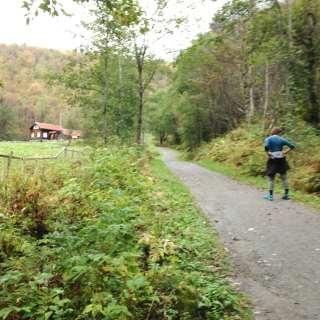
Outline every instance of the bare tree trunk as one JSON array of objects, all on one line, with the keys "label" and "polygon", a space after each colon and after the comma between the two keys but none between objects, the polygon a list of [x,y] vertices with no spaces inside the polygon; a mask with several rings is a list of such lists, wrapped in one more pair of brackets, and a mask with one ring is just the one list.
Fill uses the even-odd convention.
[{"label": "bare tree trunk", "polygon": [[108,57],[107,56],[103,56],[103,77],[104,81],[103,94],[103,139],[105,144],[107,143],[108,133],[108,126],[107,128],[108,122],[107,116],[108,106],[108,60],[107,62]]},{"label": "bare tree trunk", "polygon": [[142,129],[143,120],[144,98],[145,87],[144,78],[144,67],[145,57],[147,48],[144,44],[141,48],[138,48],[136,44],[135,47],[135,55],[138,74],[138,91],[139,99],[137,117],[136,143],[140,145],[141,143],[142,145]]},{"label": "bare tree trunk", "polygon": [[248,122],[250,123],[255,113],[254,93],[254,91],[252,70],[252,66],[249,66],[248,74],[250,86],[249,84],[249,107],[248,118]]},{"label": "bare tree trunk", "polygon": [[120,103],[122,109],[122,106],[124,98],[123,91],[123,74],[122,65],[121,56],[119,53],[118,60],[118,68],[119,84],[119,91]]},{"label": "bare tree trunk", "polygon": [[143,75],[143,62],[141,61],[141,57],[138,57],[137,60],[138,73],[139,99],[138,107],[137,120],[136,142],[136,143],[140,145],[142,141],[142,120],[143,114],[144,98],[144,94]]},{"label": "bare tree trunk", "polygon": [[266,126],[266,119],[268,110],[269,102],[269,97],[270,83],[269,78],[270,80],[269,73],[269,64],[267,60],[265,68],[265,93],[264,110],[263,116],[264,122],[264,129]]},{"label": "bare tree trunk", "polygon": [[285,73],[286,75],[285,81],[286,103],[285,105],[289,107],[291,110],[294,108],[294,104],[291,90],[290,75],[290,71],[292,67],[293,63],[292,53],[293,43],[293,34],[292,5],[294,0],[286,0],[287,10],[287,33],[289,49],[289,57]]},{"label": "bare tree trunk", "polygon": [[140,145],[142,142],[142,125],[143,119],[144,95],[144,90],[142,85],[141,87],[141,82],[142,74],[139,74],[139,102],[138,106],[137,123],[136,142],[136,143]]},{"label": "bare tree trunk", "polygon": [[316,34],[318,24],[318,20],[314,12],[311,11],[316,10],[311,7],[308,16],[308,31],[304,44],[306,53],[308,74],[309,72],[308,81],[309,101],[310,105],[307,118],[308,122],[315,126],[319,125],[320,119],[320,105],[318,97],[317,86],[317,67],[319,60],[317,53],[317,49]]},{"label": "bare tree trunk", "polygon": [[292,6],[293,0],[286,0],[286,2],[288,10],[288,25],[287,27],[289,47],[291,49],[293,45],[292,27]]},{"label": "bare tree trunk", "polygon": [[[252,67],[250,64],[248,70],[249,90],[249,105],[248,118],[248,122],[250,123],[255,113],[254,94],[254,89],[253,72]],[[250,0],[251,8],[249,9],[251,16],[254,16],[257,10],[256,1],[257,0]]]},{"label": "bare tree trunk", "polygon": [[118,57],[118,92],[120,104],[119,107],[119,123],[117,123],[117,134],[121,137],[122,137],[121,132],[122,127],[123,129],[124,123],[123,117],[124,115],[124,101],[123,82],[123,72],[122,67],[121,54],[119,54]]}]

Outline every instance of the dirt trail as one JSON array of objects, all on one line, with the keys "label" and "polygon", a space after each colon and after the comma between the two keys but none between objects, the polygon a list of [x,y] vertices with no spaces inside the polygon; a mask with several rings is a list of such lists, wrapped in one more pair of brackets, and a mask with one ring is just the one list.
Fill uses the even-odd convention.
[{"label": "dirt trail", "polygon": [[171,171],[181,179],[190,190],[199,206],[215,224],[225,247],[229,249],[237,275],[237,279],[241,284],[241,289],[250,296],[255,306],[256,320],[320,320],[320,215],[292,201],[285,201],[277,199],[273,202],[268,202],[262,199],[262,192],[252,187],[235,181],[220,174],[212,172],[195,164],[176,160],[176,153],[169,149],[161,148],[164,160]]}]

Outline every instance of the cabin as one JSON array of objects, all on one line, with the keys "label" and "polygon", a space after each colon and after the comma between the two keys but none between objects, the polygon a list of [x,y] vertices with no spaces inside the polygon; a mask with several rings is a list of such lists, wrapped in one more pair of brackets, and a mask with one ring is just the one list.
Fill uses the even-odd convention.
[{"label": "cabin", "polygon": [[65,129],[61,126],[59,125],[40,122],[34,122],[32,126],[30,128],[30,136],[31,140],[50,140],[71,139],[79,139],[81,136],[81,131],[79,130]]},{"label": "cabin", "polygon": [[65,129],[64,128],[62,132],[63,134],[63,138],[68,139],[80,139],[81,137],[81,131],[79,130]]},{"label": "cabin", "polygon": [[30,128],[30,138],[33,140],[58,140],[61,135],[63,131],[63,128],[59,125],[52,124],[39,122],[34,122],[34,123]]}]

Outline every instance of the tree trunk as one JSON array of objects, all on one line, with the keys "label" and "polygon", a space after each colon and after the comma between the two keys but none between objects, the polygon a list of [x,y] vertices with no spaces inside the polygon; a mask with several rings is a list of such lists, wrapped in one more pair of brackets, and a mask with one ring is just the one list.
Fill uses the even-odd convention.
[{"label": "tree trunk", "polygon": [[143,74],[143,62],[141,61],[141,57],[137,59],[138,73],[139,93],[139,100],[138,107],[137,122],[136,141],[136,143],[140,145],[142,141],[142,127],[143,117],[144,97],[144,93]]},{"label": "tree trunk", "polygon": [[252,70],[252,66],[249,66],[248,74],[249,80],[249,107],[248,118],[248,122],[250,123],[255,113],[254,93],[254,91]]},{"label": "tree trunk", "polygon": [[103,136],[104,144],[108,143],[107,142],[108,134],[108,127],[107,129],[108,121],[107,117],[108,105],[108,62],[107,60],[108,58],[106,54],[104,57],[103,55],[103,77],[104,81],[103,94]]},{"label": "tree trunk", "polygon": [[266,125],[266,119],[268,110],[269,102],[269,89],[270,85],[269,76],[269,64],[270,63],[266,62],[265,71],[265,92],[264,109],[263,117],[264,121],[264,129]]},{"label": "tree trunk", "polygon": [[317,66],[319,59],[317,55],[316,43],[316,30],[318,22],[317,18],[311,11],[308,15],[308,29],[309,33],[305,42],[306,46],[307,57],[308,65],[308,71],[309,75],[308,80],[308,84],[310,107],[310,112],[309,110],[308,120],[312,125],[317,126],[320,121],[320,109],[318,97],[317,92]]},{"label": "tree trunk", "polygon": [[123,82],[123,72],[122,67],[121,54],[119,54],[118,57],[118,79],[119,83],[118,86],[119,104],[119,108],[118,113],[119,111],[118,117],[119,115],[119,121],[117,124],[117,133],[121,138],[122,136],[121,131],[123,128],[125,122],[123,120],[124,113],[123,115],[124,109],[124,101]]},{"label": "tree trunk", "polygon": [[136,142],[139,145],[143,144],[142,143],[142,136],[143,120],[144,98],[145,87],[144,80],[144,66],[145,58],[147,47],[143,46],[139,49],[136,44],[135,47],[135,55],[138,74],[138,91],[139,99],[137,117],[137,121]]},{"label": "tree trunk", "polygon": [[292,0],[286,0],[286,2],[288,9],[288,27],[287,27],[289,47],[291,49],[293,45],[293,40],[292,33],[293,35],[292,28]]},{"label": "tree trunk", "polygon": [[308,74],[309,72],[308,81],[308,85],[310,108],[307,119],[313,126],[317,126],[318,125],[320,121],[319,116],[319,109],[320,111],[316,87],[317,80],[316,59],[316,54],[315,49],[313,46],[308,52]]}]

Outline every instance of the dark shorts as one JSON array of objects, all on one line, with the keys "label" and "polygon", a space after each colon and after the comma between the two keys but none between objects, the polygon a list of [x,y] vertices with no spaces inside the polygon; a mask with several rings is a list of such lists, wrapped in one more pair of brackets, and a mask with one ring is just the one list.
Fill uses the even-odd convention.
[{"label": "dark shorts", "polygon": [[287,158],[282,158],[280,159],[268,159],[267,163],[266,174],[268,176],[273,176],[277,174],[277,173],[281,174],[285,174],[290,168],[286,159]]}]

